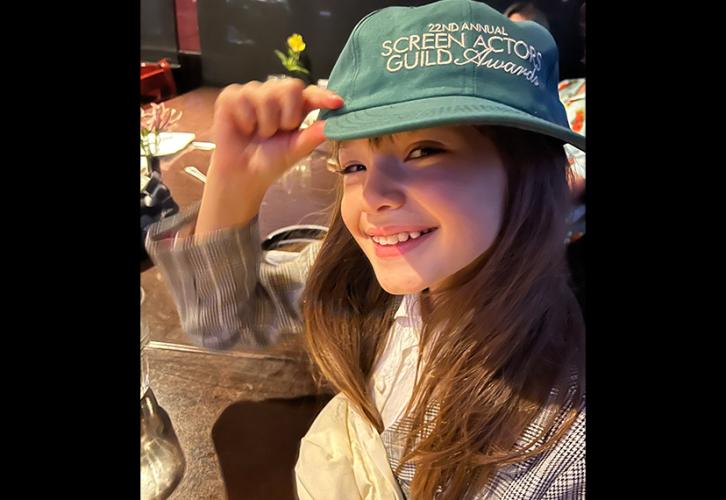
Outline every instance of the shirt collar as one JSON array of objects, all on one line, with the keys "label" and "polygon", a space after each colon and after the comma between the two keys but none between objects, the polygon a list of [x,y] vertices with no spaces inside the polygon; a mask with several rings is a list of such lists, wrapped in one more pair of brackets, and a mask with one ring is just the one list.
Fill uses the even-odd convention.
[{"label": "shirt collar", "polygon": [[421,327],[420,303],[418,294],[403,295],[404,296],[394,316],[394,320],[400,324],[414,328],[418,332]]}]

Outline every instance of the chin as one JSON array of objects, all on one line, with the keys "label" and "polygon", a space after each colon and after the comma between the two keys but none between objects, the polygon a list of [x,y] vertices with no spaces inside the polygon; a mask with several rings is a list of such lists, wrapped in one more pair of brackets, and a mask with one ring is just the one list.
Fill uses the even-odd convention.
[{"label": "chin", "polygon": [[427,288],[429,284],[424,282],[418,277],[411,279],[402,279],[399,277],[395,279],[391,279],[387,277],[383,280],[377,273],[376,276],[377,280],[382,289],[392,295],[402,295],[415,294],[420,292]]}]

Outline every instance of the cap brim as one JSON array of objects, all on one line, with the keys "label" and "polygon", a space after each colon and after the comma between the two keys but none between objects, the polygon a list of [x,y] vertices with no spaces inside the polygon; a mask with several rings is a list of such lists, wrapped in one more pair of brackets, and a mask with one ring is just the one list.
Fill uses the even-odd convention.
[{"label": "cap brim", "polygon": [[378,136],[416,129],[453,124],[473,124],[492,125],[512,127],[539,133],[561,140],[583,151],[587,150],[585,136],[577,133],[567,127],[561,126],[509,106],[483,98],[467,96],[440,96],[420,99],[355,111],[351,111],[339,116],[335,116],[335,111],[327,112],[334,116],[327,116],[324,131],[327,138],[333,140],[345,140]]}]

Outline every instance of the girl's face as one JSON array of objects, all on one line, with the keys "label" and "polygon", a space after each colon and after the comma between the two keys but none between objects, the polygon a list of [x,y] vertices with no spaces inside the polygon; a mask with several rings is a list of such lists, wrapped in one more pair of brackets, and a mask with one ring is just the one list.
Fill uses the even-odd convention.
[{"label": "girl's face", "polygon": [[474,128],[449,126],[403,132],[381,140],[375,146],[367,139],[345,141],[340,144],[338,159],[343,178],[342,217],[346,226],[371,263],[380,286],[389,293],[397,295],[415,293],[427,288],[435,290],[446,283],[446,279],[470,264],[491,246],[500,228],[506,189],[506,173],[493,142]]}]

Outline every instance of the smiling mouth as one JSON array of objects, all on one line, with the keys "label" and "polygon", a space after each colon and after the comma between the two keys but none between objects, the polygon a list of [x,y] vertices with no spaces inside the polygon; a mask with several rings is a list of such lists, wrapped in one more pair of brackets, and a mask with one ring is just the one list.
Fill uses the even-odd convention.
[{"label": "smiling mouth", "polygon": [[438,229],[436,226],[423,231],[407,232],[403,232],[387,236],[370,236],[371,240],[378,246],[385,247],[398,246],[409,241],[413,241]]}]

